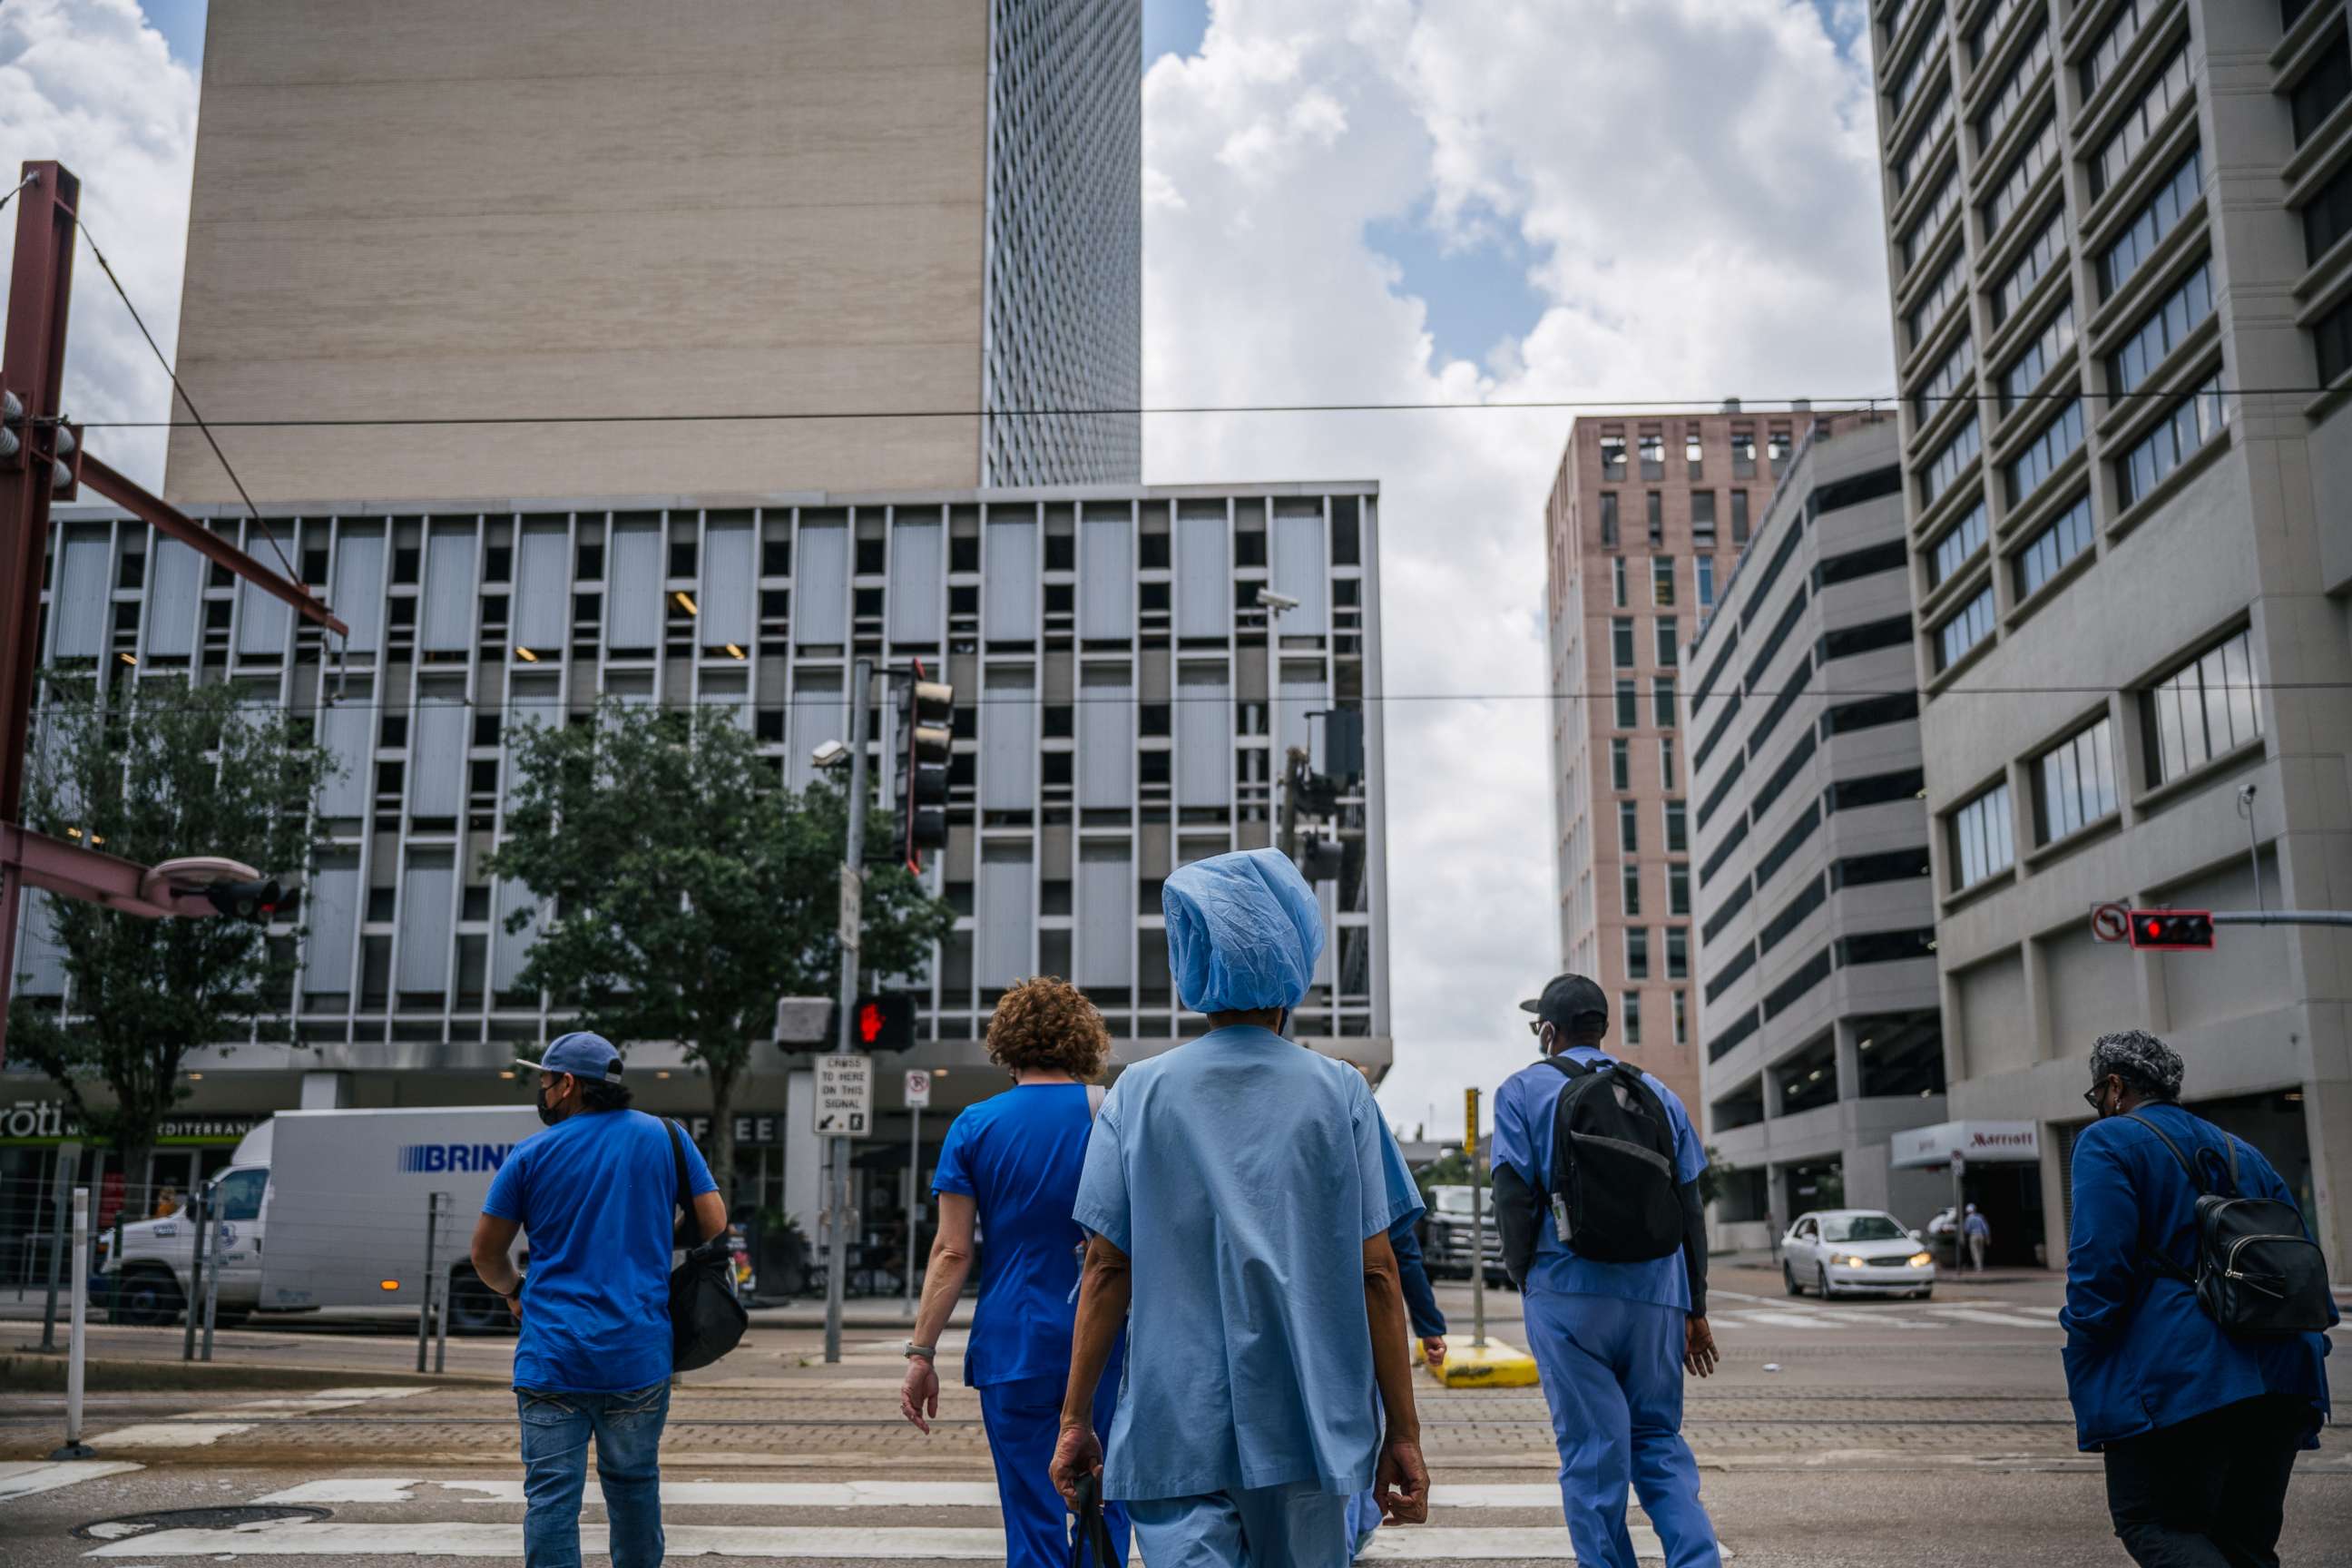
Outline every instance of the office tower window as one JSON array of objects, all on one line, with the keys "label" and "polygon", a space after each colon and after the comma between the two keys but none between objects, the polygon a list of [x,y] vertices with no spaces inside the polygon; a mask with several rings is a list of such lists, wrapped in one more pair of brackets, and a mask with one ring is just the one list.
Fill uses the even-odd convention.
[{"label": "office tower window", "polygon": [[2083,444],[2084,420],[2080,399],[2072,399],[2060,408],[2004,469],[2007,500],[2012,511],[2019,507]]},{"label": "office tower window", "polygon": [[1676,689],[1674,678],[1661,675],[1653,679],[1653,721],[1657,728],[1674,729],[1677,723]]},{"label": "office tower window", "polygon": [[1612,617],[1611,624],[1612,668],[1629,670],[1635,666],[1635,630],[1633,616]]},{"label": "office tower window", "polygon": [[1620,542],[1619,499],[1616,491],[1602,491],[1600,498],[1601,542],[1604,548],[1615,548]]},{"label": "office tower window", "polygon": [[2214,305],[2210,258],[2200,264],[2150,309],[2147,315],[2108,357],[2109,393],[2117,395],[2137,392],[2165,358],[2213,314]]},{"label": "office tower window", "polygon": [[[1715,562],[1713,556],[1702,554],[1694,560],[1695,587],[1698,606],[1703,610],[1711,610],[1716,601],[1716,583]],[[1744,497],[1743,492],[1735,494],[1735,500]]]},{"label": "office tower window", "polygon": [[2118,236],[2098,257],[2097,266],[2102,299],[2111,298],[2130,279],[2202,195],[2202,150],[2192,146],[2177,163]]},{"label": "office tower window", "polygon": [[1676,740],[1673,734],[1659,736],[1659,750],[1661,786],[1668,791],[1680,788],[1677,776]]},{"label": "office tower window", "polygon": [[1625,973],[1629,979],[1648,979],[1650,974],[1649,931],[1644,927],[1627,927],[1624,935]]},{"label": "office tower window", "polygon": [[1756,446],[1755,430],[1752,424],[1736,424],[1731,427],[1732,477],[1736,479],[1753,479],[1756,476]]},{"label": "office tower window", "polygon": [[1943,146],[1945,134],[1953,124],[1957,114],[1953,98],[1948,89],[1939,88],[1933,109],[1926,115],[1893,163],[1892,171],[1898,195],[1908,191]]},{"label": "office tower window", "polygon": [[2119,181],[2146,144],[2156,127],[2165,120],[2174,106],[2190,94],[2192,79],[2187,39],[2183,40],[2087,163],[2092,195],[2095,200]]},{"label": "office tower window", "polygon": [[1944,444],[1924,466],[1919,477],[1921,507],[1931,505],[1946,491],[1980,451],[1981,437],[1978,419],[1971,416]]},{"label": "office tower window", "polygon": [[2315,264],[2348,233],[2352,233],[2352,164],[2347,164],[2330,178],[2315,197],[2300,210],[2306,244],[2306,261]]},{"label": "office tower window", "polygon": [[1621,481],[1626,478],[1626,444],[1622,426],[1604,426],[1599,441],[1603,480]]},{"label": "office tower window", "polygon": [[1989,300],[1994,326],[1999,326],[2022,306],[2043,277],[2054,269],[2065,253],[2069,233],[2063,203],[2052,208],[2036,236],[1993,286]]},{"label": "office tower window", "polygon": [[1686,862],[1675,861],[1667,863],[1668,912],[1673,915],[1685,916],[1690,914],[1689,868]]},{"label": "office tower window", "polygon": [[2348,47],[2347,36],[2340,31],[2288,93],[2295,144],[2300,148],[2352,94],[2352,47]]},{"label": "office tower window", "polygon": [[1654,549],[1663,545],[1663,500],[1661,492],[1649,490],[1646,494],[1646,525],[1648,544]]},{"label": "office tower window", "polygon": [[2072,297],[2063,300],[2039,334],[2003,369],[2000,376],[2001,414],[2008,414],[2044,381],[2075,342],[2076,327]]},{"label": "office tower window", "polygon": [[2052,54],[2047,26],[2039,28],[2032,41],[2012,58],[1996,86],[1989,92],[1975,122],[1978,150],[1980,153],[1991,147],[2020,107],[2026,101],[2029,89],[2036,84]]},{"label": "office tower window", "polygon": [[1937,539],[1929,558],[1929,586],[1939,585],[1958,573],[1983,547],[1989,533],[1988,511],[1981,500]]},{"label": "office tower window", "polygon": [[1689,978],[1687,928],[1676,926],[1665,929],[1665,974],[1669,980],[1682,980]]},{"label": "office tower window", "polygon": [[1661,668],[1673,668],[1678,664],[1678,624],[1675,616],[1659,616],[1654,622],[1655,663]]},{"label": "office tower window", "polygon": [[[1940,79],[1946,69],[1949,14],[1939,6],[1933,22],[1895,73],[1887,90],[1887,124],[1900,120],[1922,83]],[[1889,42],[1900,35],[1899,18],[1890,16]]]},{"label": "office tower window", "polygon": [[1768,458],[1771,477],[1778,479],[1784,471],[1792,449],[1792,428],[1776,426],[1768,432]]},{"label": "office tower window", "polygon": [[1748,492],[1743,489],[1733,491],[1731,499],[1731,536],[1734,546],[1744,544],[1748,541],[1750,531],[1750,497]]},{"label": "office tower window", "polygon": [[1692,516],[1692,530],[1694,543],[1701,548],[1712,548],[1716,541],[1717,528],[1717,494],[1711,490],[1694,491],[1690,498]]},{"label": "office tower window", "polygon": [[2014,558],[2017,595],[2021,602],[2048,584],[2066,563],[2091,547],[2094,534],[2090,497],[2086,492],[2062,514],[2040,531]]},{"label": "office tower window", "polygon": [[1687,853],[1686,804],[1681,799],[1670,799],[1664,802],[1664,818],[1665,847],[1668,853]]},{"label": "office tower window", "polygon": [[1651,558],[1652,583],[1652,603],[1654,607],[1671,607],[1675,604],[1675,561],[1671,556],[1659,555]]},{"label": "office tower window", "polygon": [[1638,862],[1627,861],[1622,867],[1622,914],[1629,918],[1638,917],[1642,911],[1640,869]]},{"label": "office tower window", "polygon": [[2248,632],[2241,631],[2179,667],[2141,695],[2150,786],[2172,781],[2242,745],[2258,740],[2263,732]]},{"label": "office tower window", "polygon": [[1968,282],[1967,258],[1965,251],[1957,246],[1942,268],[1905,316],[1906,349],[1917,350],[1935,335],[1948,312],[1964,297]]},{"label": "office tower window", "polygon": [[1631,799],[1619,802],[1620,836],[1621,852],[1627,854],[1637,853],[1639,848],[1639,803]]},{"label": "office tower window", "polygon": [[1638,727],[1638,710],[1635,681],[1630,679],[1621,679],[1615,682],[1614,695],[1615,706],[1615,728],[1629,730]]},{"label": "office tower window", "polygon": [[2160,0],[2126,0],[2101,30],[2094,45],[2077,67],[2082,100],[2086,103],[2110,76],[2139,31],[2143,11],[2152,9]]},{"label": "office tower window", "polygon": [[1996,616],[1994,590],[1989,585],[1938,626],[1935,634],[1938,671],[1949,668],[1974,647],[1992,636]]},{"label": "office tower window", "polygon": [[1933,195],[1921,204],[1918,215],[1899,239],[1902,275],[1906,276],[1918,264],[1929,243],[1940,237],[1947,223],[1959,205],[1962,186],[1956,166],[1946,173]]},{"label": "office tower window", "polygon": [[1621,1044],[1631,1047],[1638,1047],[1641,1043],[1641,994],[1637,991],[1627,991],[1622,994],[1618,1034]]},{"label": "office tower window", "polygon": [[1641,428],[1638,438],[1642,478],[1648,481],[1661,480],[1664,476],[1664,439],[1660,426],[1645,426]]},{"label": "office tower window", "polygon": [[1612,605],[1619,609],[1628,607],[1629,601],[1628,584],[1628,567],[1625,558],[1618,557],[1612,560]]},{"label": "office tower window", "polygon": [[2113,761],[2111,721],[2105,717],[2043,753],[2034,765],[2035,798],[2038,842],[2053,843],[2115,814],[2118,801]]},{"label": "office tower window", "polygon": [[1680,1047],[1687,1045],[1687,993],[1678,987],[1671,993],[1673,1037],[1675,1046]]},{"label": "office tower window", "polygon": [[1974,340],[1964,332],[1947,353],[1914,395],[1915,426],[1923,427],[1943,411],[1946,405],[1969,389],[1975,368]]},{"label": "office tower window", "polygon": [[1701,426],[1695,421],[1685,426],[1685,437],[1686,476],[1689,480],[1697,481],[1703,478],[1704,470]]},{"label": "office tower window", "polygon": [[2011,158],[2004,174],[1980,206],[1980,216],[1987,237],[1999,236],[2020,208],[2027,195],[2035,187],[2043,173],[2060,154],[2060,132],[2054,112],[2045,112],[2039,125]]},{"label": "office tower window", "polygon": [[2116,463],[2118,508],[2131,506],[2147,495],[2185,460],[2210,441],[2225,434],[2231,415],[2217,368],[2197,390],[2174,406],[2168,414]]},{"label": "office tower window", "polygon": [[2015,859],[2009,786],[2004,782],[1975,796],[1954,813],[1949,822],[1956,891],[1970,888],[2009,868]]},{"label": "office tower window", "polygon": [[1630,739],[1623,737],[1612,737],[1610,741],[1612,788],[1617,791],[1630,790]]},{"label": "office tower window", "polygon": [[2331,385],[2352,366],[2352,299],[2332,310],[2314,324],[2315,353],[2321,385]]}]

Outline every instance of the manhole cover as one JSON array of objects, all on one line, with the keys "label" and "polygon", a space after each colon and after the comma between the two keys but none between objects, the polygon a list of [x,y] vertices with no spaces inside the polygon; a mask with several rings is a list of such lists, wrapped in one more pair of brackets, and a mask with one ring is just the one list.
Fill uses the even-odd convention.
[{"label": "manhole cover", "polygon": [[72,1533],[81,1539],[112,1541],[177,1529],[225,1530],[284,1521],[314,1521],[331,1518],[331,1510],[303,1506],[261,1506],[245,1505],[161,1510],[90,1522],[76,1529]]}]

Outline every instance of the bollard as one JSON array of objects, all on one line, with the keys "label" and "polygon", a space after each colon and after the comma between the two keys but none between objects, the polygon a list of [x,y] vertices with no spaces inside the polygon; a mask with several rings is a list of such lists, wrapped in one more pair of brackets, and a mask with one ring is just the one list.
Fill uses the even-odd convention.
[{"label": "bollard", "polygon": [[[433,1372],[436,1374],[445,1373],[453,1282],[450,1270],[443,1269],[437,1274],[436,1283],[438,1303],[436,1318],[436,1345]],[[454,1194],[440,1194],[448,1201],[454,1222]]]},{"label": "bollard", "polygon": [[88,1306],[88,1271],[82,1261],[87,1256],[89,1244],[89,1188],[77,1186],[72,1193],[72,1237],[76,1265],[71,1278],[68,1362],[67,1391],[67,1442],[49,1455],[51,1461],[89,1458],[93,1451],[82,1442]]},{"label": "bollard", "polygon": [[[188,1293],[185,1304],[185,1325],[184,1332],[183,1361],[196,1360],[196,1340],[201,1312],[200,1292],[204,1284],[210,1225],[210,1189],[198,1187],[191,1193],[188,1208],[193,1237]],[[121,1260],[117,1258],[117,1295],[120,1299]]]},{"label": "bollard", "polygon": [[54,1353],[59,1284],[63,1270],[65,1246],[69,1227],[70,1195],[78,1165],[79,1146],[69,1143],[60,1148],[53,1194],[54,1206],[47,1284],[41,1347],[43,1353]]},{"label": "bollard", "polygon": [[422,1277],[415,1371],[420,1373],[426,1372],[428,1346],[433,1326],[437,1227],[444,1194],[436,1193],[428,1194],[424,1267]]}]

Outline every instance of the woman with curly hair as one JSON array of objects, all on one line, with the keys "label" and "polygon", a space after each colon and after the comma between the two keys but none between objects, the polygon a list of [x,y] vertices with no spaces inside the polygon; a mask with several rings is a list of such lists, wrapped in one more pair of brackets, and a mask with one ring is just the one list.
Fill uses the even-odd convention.
[{"label": "woman with curly hair", "polygon": [[[1057,978],[1037,977],[1015,984],[998,1002],[986,1036],[990,1058],[1013,1079],[1013,1088],[963,1110],[950,1127],[933,1179],[939,1221],[901,1394],[902,1415],[926,1433],[939,1410],[934,1351],[972,1267],[976,1220],[988,1243],[965,1358],[964,1383],[976,1388],[998,1480],[1010,1568],[1056,1568],[1069,1558],[1066,1510],[1049,1475],[1069,1366],[1083,1232],[1071,1215],[1101,1090],[1088,1086],[1108,1066],[1110,1042],[1100,1014],[1077,988]],[[1097,1400],[1097,1425],[1107,1427],[1117,1401],[1118,1351]],[[1111,1506],[1105,1514],[1123,1563],[1129,1532],[1124,1510]]]}]

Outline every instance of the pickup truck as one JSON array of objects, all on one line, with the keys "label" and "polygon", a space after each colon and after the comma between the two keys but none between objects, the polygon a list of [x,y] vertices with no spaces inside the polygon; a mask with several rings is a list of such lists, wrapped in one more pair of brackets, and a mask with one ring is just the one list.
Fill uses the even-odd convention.
[{"label": "pickup truck", "polygon": [[[1463,1185],[1436,1185],[1430,1188],[1423,1251],[1425,1267],[1433,1278],[1470,1279],[1474,1254],[1473,1187]],[[1485,1194],[1482,1245],[1475,1251],[1483,1257],[1486,1280],[1493,1285],[1507,1282],[1502,1258],[1501,1240],[1492,1209],[1492,1195],[1490,1190]]]}]

